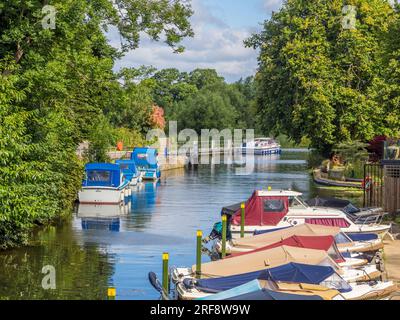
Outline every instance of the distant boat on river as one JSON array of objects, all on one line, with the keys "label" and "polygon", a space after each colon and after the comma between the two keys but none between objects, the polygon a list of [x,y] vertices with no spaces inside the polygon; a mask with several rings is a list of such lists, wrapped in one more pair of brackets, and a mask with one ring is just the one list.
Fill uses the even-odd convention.
[{"label": "distant boat on river", "polygon": [[256,155],[264,155],[281,154],[282,149],[281,148],[280,144],[278,142],[271,138],[257,138],[257,139],[243,143],[241,149],[243,154],[253,153]]}]

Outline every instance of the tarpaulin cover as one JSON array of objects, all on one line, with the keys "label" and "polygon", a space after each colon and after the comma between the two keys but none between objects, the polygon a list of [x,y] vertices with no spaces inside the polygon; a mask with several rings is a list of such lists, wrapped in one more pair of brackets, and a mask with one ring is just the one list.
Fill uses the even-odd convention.
[{"label": "tarpaulin cover", "polygon": [[117,159],[116,164],[118,164],[122,170],[128,170],[131,172],[130,174],[135,177],[138,175],[138,172],[135,161],[133,160],[118,160]]},{"label": "tarpaulin cover", "polygon": [[[336,272],[332,267],[326,266],[309,265],[293,263],[290,263],[285,265],[261,271],[243,274],[227,277],[199,280],[196,281],[195,286],[199,291],[210,293],[214,293],[229,290],[235,287],[237,287],[256,279],[278,281],[314,284],[319,284]],[[190,284],[185,282],[186,287],[190,289]]]},{"label": "tarpaulin cover", "polygon": [[379,237],[378,235],[374,234],[355,234],[347,233],[347,235],[350,239],[354,241],[358,241],[362,242],[369,241],[377,240]]},{"label": "tarpaulin cover", "polygon": [[241,295],[258,291],[262,289],[258,280],[254,280],[239,286],[233,288],[229,290],[223,291],[219,293],[210,295],[202,298],[196,299],[197,300],[223,300],[235,297]]},{"label": "tarpaulin cover", "polygon": [[271,280],[275,282],[287,282],[300,283],[315,284],[319,284],[337,272],[332,267],[326,266],[306,265],[304,264],[290,263],[282,266],[266,270],[262,272],[258,279],[261,280]]},{"label": "tarpaulin cover", "polygon": [[306,201],[307,204],[312,207],[326,207],[342,209],[345,213],[347,213],[351,215],[357,214],[357,213],[361,212],[361,209],[357,207],[353,204],[350,201],[336,198],[320,198],[319,197]]},{"label": "tarpaulin cover", "polygon": [[350,223],[344,219],[342,218],[315,218],[311,219],[310,217],[310,219],[306,219],[305,222],[309,224],[313,224],[327,226],[343,228],[348,228],[350,227]]},{"label": "tarpaulin cover", "polygon": [[266,234],[274,232],[283,230],[287,229],[292,228],[291,225],[290,227],[286,227],[273,229],[263,230],[255,230],[253,234],[255,236],[259,235]]},{"label": "tarpaulin cover", "polygon": [[[314,265],[318,265],[322,264],[331,266],[337,269],[339,268],[335,262],[329,257],[326,251],[303,248],[300,248],[285,246],[275,248],[247,255],[235,257],[230,259],[224,259],[212,262],[202,264],[201,270],[202,270],[203,277],[224,277],[263,270],[267,268],[271,268],[287,264],[291,262]],[[196,272],[196,265],[192,265],[192,271]]]},{"label": "tarpaulin cover", "polygon": [[135,148],[131,156],[131,160],[134,160],[138,168],[151,169],[158,169],[157,158],[158,153],[156,149],[146,148]]},{"label": "tarpaulin cover", "polygon": [[277,292],[271,290],[263,289],[261,290],[234,297],[224,300],[239,301],[271,301],[269,300],[278,301],[318,301],[325,300],[321,297],[316,295],[298,295],[294,294]]},{"label": "tarpaulin cover", "polygon": [[[245,226],[275,226],[287,215],[288,211],[288,197],[268,196],[258,196],[258,192],[256,190],[246,204],[245,219]],[[241,209],[238,209],[233,217],[232,222],[233,225],[241,225]]]},{"label": "tarpaulin cover", "polygon": [[225,215],[232,216],[240,210],[241,210],[241,203],[237,203],[230,206],[227,206],[223,208],[222,207],[221,216]]},{"label": "tarpaulin cover", "polygon": [[335,236],[341,233],[340,228],[334,227],[329,227],[317,225],[305,224],[301,224],[296,226],[284,229],[274,231],[266,234],[261,234],[256,236],[236,239],[232,239],[232,244],[235,248],[240,247],[250,249],[255,249],[273,244],[285,239],[289,238],[293,236]]},{"label": "tarpaulin cover", "polygon": [[89,187],[111,187],[118,188],[121,184],[121,173],[120,168],[117,164],[97,163],[91,163],[85,165],[86,178],[83,182],[82,186]]},{"label": "tarpaulin cover", "polygon": [[335,241],[333,236],[292,236],[272,244],[257,249],[250,252],[246,252],[234,254],[230,255],[227,259],[230,259],[234,257],[246,255],[278,247],[283,246],[288,246],[292,247],[314,249],[327,251],[333,246]]},{"label": "tarpaulin cover", "polygon": [[233,288],[233,289],[221,292],[217,294],[213,294],[203,298],[197,299],[195,300],[211,301],[234,300],[246,300],[250,301],[259,300],[323,300],[323,298],[319,296],[311,295],[301,295],[286,293],[277,292],[270,290],[266,289],[262,289],[258,280],[254,280],[241,286]]}]

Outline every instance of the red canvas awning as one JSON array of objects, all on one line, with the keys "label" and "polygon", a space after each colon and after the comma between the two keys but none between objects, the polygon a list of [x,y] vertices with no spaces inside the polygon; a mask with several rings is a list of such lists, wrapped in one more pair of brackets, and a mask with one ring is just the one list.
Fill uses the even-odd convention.
[{"label": "red canvas awning", "polygon": [[[247,201],[246,205],[245,218],[245,226],[274,226],[278,225],[281,220],[287,215],[289,205],[288,201],[288,197],[282,196],[283,197],[275,196],[258,196],[257,192],[254,192],[251,198]],[[232,221],[233,225],[241,225],[241,208],[234,215]]]}]

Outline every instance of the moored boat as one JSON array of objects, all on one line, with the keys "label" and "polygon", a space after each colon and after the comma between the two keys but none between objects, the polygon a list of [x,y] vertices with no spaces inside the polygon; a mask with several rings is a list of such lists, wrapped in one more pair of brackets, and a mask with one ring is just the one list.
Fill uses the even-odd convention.
[{"label": "moored boat", "polygon": [[158,153],[156,149],[150,148],[135,148],[131,156],[131,160],[133,160],[141,174],[143,180],[158,181],[161,177],[161,173],[160,166],[158,162]]},{"label": "moored boat", "polygon": [[[344,232],[348,233],[363,234],[372,233],[380,235],[383,238],[389,231],[392,225],[384,225],[379,221],[375,220],[372,222],[358,222],[341,210],[333,208],[311,207],[304,202],[301,198],[302,194],[294,191],[255,191],[250,199],[246,202],[245,221],[245,235],[250,236],[259,231],[272,231],[295,226],[306,223],[311,224],[338,227]],[[239,237],[241,230],[241,212],[240,205],[223,208],[222,213],[229,216],[230,231],[233,237]]]},{"label": "moored boat", "polygon": [[[232,239],[226,243],[226,254],[235,254],[253,251],[265,247],[294,236],[330,236],[334,237],[336,246],[341,253],[369,253],[373,256],[376,251],[383,249],[383,241],[376,234],[356,235],[348,235],[341,231],[340,227],[332,227],[308,224],[303,224],[293,227],[286,228],[279,230],[255,235],[251,237],[239,238]],[[220,253],[222,249],[222,245],[219,235],[218,238],[214,245],[215,250]],[[357,240],[355,242],[352,237]]]},{"label": "moored boat", "polygon": [[321,297],[325,300],[341,300],[381,298],[386,297],[396,291],[397,287],[391,282],[379,282],[377,281],[364,284],[350,284],[338,274],[336,270],[330,266],[291,263],[281,266],[265,270],[259,273],[255,273],[221,278],[200,280],[196,279],[188,279],[182,282],[177,285],[177,292],[181,300],[224,300],[265,289],[277,292],[304,295],[317,295]]},{"label": "moored boat", "polygon": [[138,169],[134,160],[117,160],[115,164],[119,165],[126,180],[129,180],[130,184],[130,186],[137,186],[138,183],[142,181],[142,176]]},{"label": "moored boat", "polygon": [[[257,272],[287,264],[291,262],[312,265],[321,265],[330,266],[336,270],[345,280],[349,282],[366,281],[380,277],[381,274],[374,265],[369,265],[355,269],[353,268],[342,268],[328,255],[327,251],[287,246],[281,246],[249,254],[202,264],[201,269],[203,279],[212,278],[218,278],[250,273]],[[172,282],[177,283],[183,282],[186,279],[196,278],[196,265],[191,268],[172,268]]]},{"label": "moored boat", "polygon": [[85,177],[82,184],[82,187],[79,193],[79,202],[82,204],[102,204],[111,205],[120,204],[130,194],[129,181],[125,179],[119,165],[103,163],[92,163],[85,166]]},{"label": "moored boat", "polygon": [[281,154],[281,147],[279,143],[273,139],[271,138],[257,138],[252,141],[249,141],[242,144],[241,149],[242,153],[245,154],[264,155]]}]

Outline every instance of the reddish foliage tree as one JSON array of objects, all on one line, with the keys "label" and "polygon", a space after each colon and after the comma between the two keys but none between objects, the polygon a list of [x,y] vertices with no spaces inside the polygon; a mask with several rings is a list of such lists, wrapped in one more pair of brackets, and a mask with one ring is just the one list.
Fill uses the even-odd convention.
[{"label": "reddish foliage tree", "polygon": [[153,107],[152,120],[151,118],[153,125],[157,128],[164,129],[166,125],[166,121],[164,115],[164,109],[156,105],[154,105]]}]

